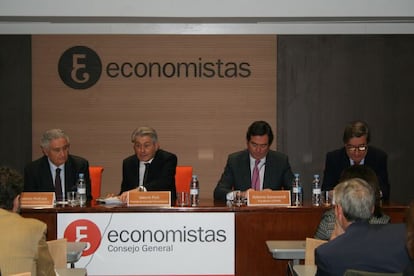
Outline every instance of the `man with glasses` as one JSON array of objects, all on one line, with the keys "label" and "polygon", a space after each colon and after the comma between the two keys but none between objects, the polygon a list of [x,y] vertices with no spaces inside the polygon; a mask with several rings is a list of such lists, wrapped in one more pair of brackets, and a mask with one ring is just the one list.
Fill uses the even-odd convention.
[{"label": "man with glasses", "polygon": [[89,164],[87,160],[81,157],[69,154],[70,144],[69,136],[62,129],[51,129],[42,134],[40,146],[43,153],[42,157],[30,163],[25,167],[24,178],[24,191],[29,192],[55,192],[57,201],[64,200],[67,192],[76,190],[76,182],[80,173],[83,173],[86,185],[86,193],[88,201],[92,199],[91,190],[91,185],[89,173]]},{"label": "man with glasses", "polygon": [[231,200],[230,196],[233,190],[240,190],[243,197],[245,192],[251,189],[257,190],[272,189],[270,190],[290,189],[293,176],[287,156],[279,152],[270,149],[273,139],[273,133],[269,124],[264,121],[256,121],[251,124],[247,130],[246,139],[247,149],[242,151],[236,152],[229,155],[224,171],[214,191],[214,199],[224,201]]},{"label": "man with glasses", "polygon": [[159,144],[157,132],[152,127],[141,127],[134,130],[131,136],[131,141],[133,145],[134,154],[123,160],[122,171],[122,179],[120,195],[120,199],[125,202],[127,199],[127,193],[132,190],[149,191],[170,191],[172,203],[176,198],[175,175],[177,163],[177,156],[174,154],[161,149]]},{"label": "man with glasses", "polygon": [[353,121],[346,125],[343,136],[344,147],[327,153],[326,158],[322,188],[325,191],[330,191],[335,187],[339,180],[343,170],[353,165],[365,165],[374,170],[378,177],[380,189],[382,195],[382,199],[387,200],[389,199],[389,188],[387,164],[387,154],[381,150],[370,145],[370,134],[368,126],[364,121]]}]

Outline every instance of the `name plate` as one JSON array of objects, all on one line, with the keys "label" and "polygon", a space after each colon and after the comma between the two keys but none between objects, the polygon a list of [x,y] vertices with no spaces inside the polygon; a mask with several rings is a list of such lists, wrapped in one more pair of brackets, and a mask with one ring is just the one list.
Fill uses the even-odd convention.
[{"label": "name plate", "polygon": [[171,192],[169,191],[148,191],[144,192],[140,191],[130,191],[132,192],[128,192],[127,205],[128,206],[143,206],[166,207],[170,207],[171,205]]},{"label": "name plate", "polygon": [[22,209],[23,208],[53,208],[54,206],[55,194],[54,192],[23,192],[21,195],[20,200]]},{"label": "name plate", "polygon": [[269,190],[257,191],[252,191],[252,190],[248,192],[247,199],[247,205],[250,206],[291,206],[291,200],[290,191],[288,190],[273,191]]}]

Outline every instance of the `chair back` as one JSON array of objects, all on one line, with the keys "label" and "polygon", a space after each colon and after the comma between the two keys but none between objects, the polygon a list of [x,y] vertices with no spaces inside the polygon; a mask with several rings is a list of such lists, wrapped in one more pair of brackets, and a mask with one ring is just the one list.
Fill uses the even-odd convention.
[{"label": "chair back", "polygon": [[176,169],[175,179],[176,191],[179,192],[185,192],[189,193],[190,191],[190,183],[192,178],[193,168],[192,166],[177,166]]},{"label": "chair back", "polygon": [[305,247],[305,265],[314,265],[315,263],[315,249],[322,244],[326,243],[327,242],[326,240],[322,240],[311,238],[306,238]]},{"label": "chair back", "polygon": [[89,171],[91,182],[91,192],[93,199],[96,199],[100,197],[101,195],[102,175],[104,168],[101,166],[89,166]]},{"label": "chair back", "polygon": [[371,272],[363,271],[359,270],[349,269],[345,271],[344,276],[401,276],[404,274],[402,273],[389,273]]},{"label": "chair back", "polygon": [[54,262],[55,269],[66,268],[67,268],[67,240],[65,239],[55,239],[57,240],[53,240],[47,241],[48,246],[50,254]]}]

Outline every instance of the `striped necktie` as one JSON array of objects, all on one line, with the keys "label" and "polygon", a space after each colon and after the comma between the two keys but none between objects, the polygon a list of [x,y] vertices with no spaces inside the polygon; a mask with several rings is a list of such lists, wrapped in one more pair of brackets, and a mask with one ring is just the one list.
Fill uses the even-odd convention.
[{"label": "striped necktie", "polygon": [[255,165],[253,170],[252,181],[252,188],[255,190],[260,190],[260,181],[259,170],[258,166],[260,162],[260,159],[256,159],[255,161]]}]

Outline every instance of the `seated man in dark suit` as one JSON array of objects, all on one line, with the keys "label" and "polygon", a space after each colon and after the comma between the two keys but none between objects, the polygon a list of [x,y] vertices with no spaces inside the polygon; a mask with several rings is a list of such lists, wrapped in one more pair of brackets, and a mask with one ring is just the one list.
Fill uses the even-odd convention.
[{"label": "seated man in dark suit", "polygon": [[48,276],[55,275],[54,264],[53,260],[49,252],[46,237],[47,225],[39,220],[30,218],[24,218],[18,214],[20,207],[20,195],[23,190],[23,177],[16,171],[2,166],[0,169],[0,266],[2,275],[8,275],[27,272],[31,272],[31,275],[44,276]]},{"label": "seated man in dark suit", "polygon": [[246,139],[247,149],[229,155],[224,171],[214,191],[214,200],[226,201],[227,195],[234,190],[240,190],[244,193],[248,190],[252,189],[257,190],[272,189],[270,190],[290,189],[293,178],[293,174],[287,156],[279,152],[270,149],[273,139],[273,133],[269,124],[264,121],[256,121],[251,124],[247,130]]},{"label": "seated man in dark suit", "polygon": [[387,200],[389,199],[389,192],[390,190],[388,178],[387,161],[387,154],[379,149],[369,145],[370,139],[370,134],[368,126],[365,122],[359,121],[355,121],[349,123],[345,128],[343,138],[344,147],[327,153],[326,157],[323,181],[322,190],[328,191],[332,190],[339,181],[342,171],[346,168],[352,165],[365,165],[374,170],[378,178],[382,199]]},{"label": "seated man in dark suit", "polygon": [[[87,160],[81,157],[69,154],[70,142],[68,135],[62,129],[50,129],[45,132],[41,138],[41,148],[44,156],[30,163],[25,167],[24,182],[24,191],[29,192],[55,192],[57,201],[64,199],[67,192],[76,190],[76,183],[80,172],[84,174],[86,186],[86,193],[88,200],[92,200],[91,189],[91,183],[89,173],[89,164]],[[59,187],[54,184],[60,182]]]},{"label": "seated man in dark suit", "polygon": [[175,175],[177,163],[177,156],[174,154],[161,149],[158,140],[157,132],[153,128],[147,127],[142,127],[132,131],[131,140],[135,154],[132,155],[123,160],[122,171],[122,182],[121,184],[120,199],[125,202],[127,198],[127,191],[138,189],[138,190],[159,191],[171,191],[171,199],[173,203],[176,198]]},{"label": "seated man in dark suit", "polygon": [[315,262],[317,266],[317,275],[342,276],[347,269],[352,269],[373,272],[393,272],[398,273],[402,272],[409,262],[409,257],[405,246],[406,242],[405,238],[406,228],[404,224],[369,224],[368,221],[373,213],[375,202],[375,194],[373,188],[365,181],[359,178],[354,178],[340,183],[334,188],[335,202],[335,210],[337,234],[335,238],[315,249]]}]

